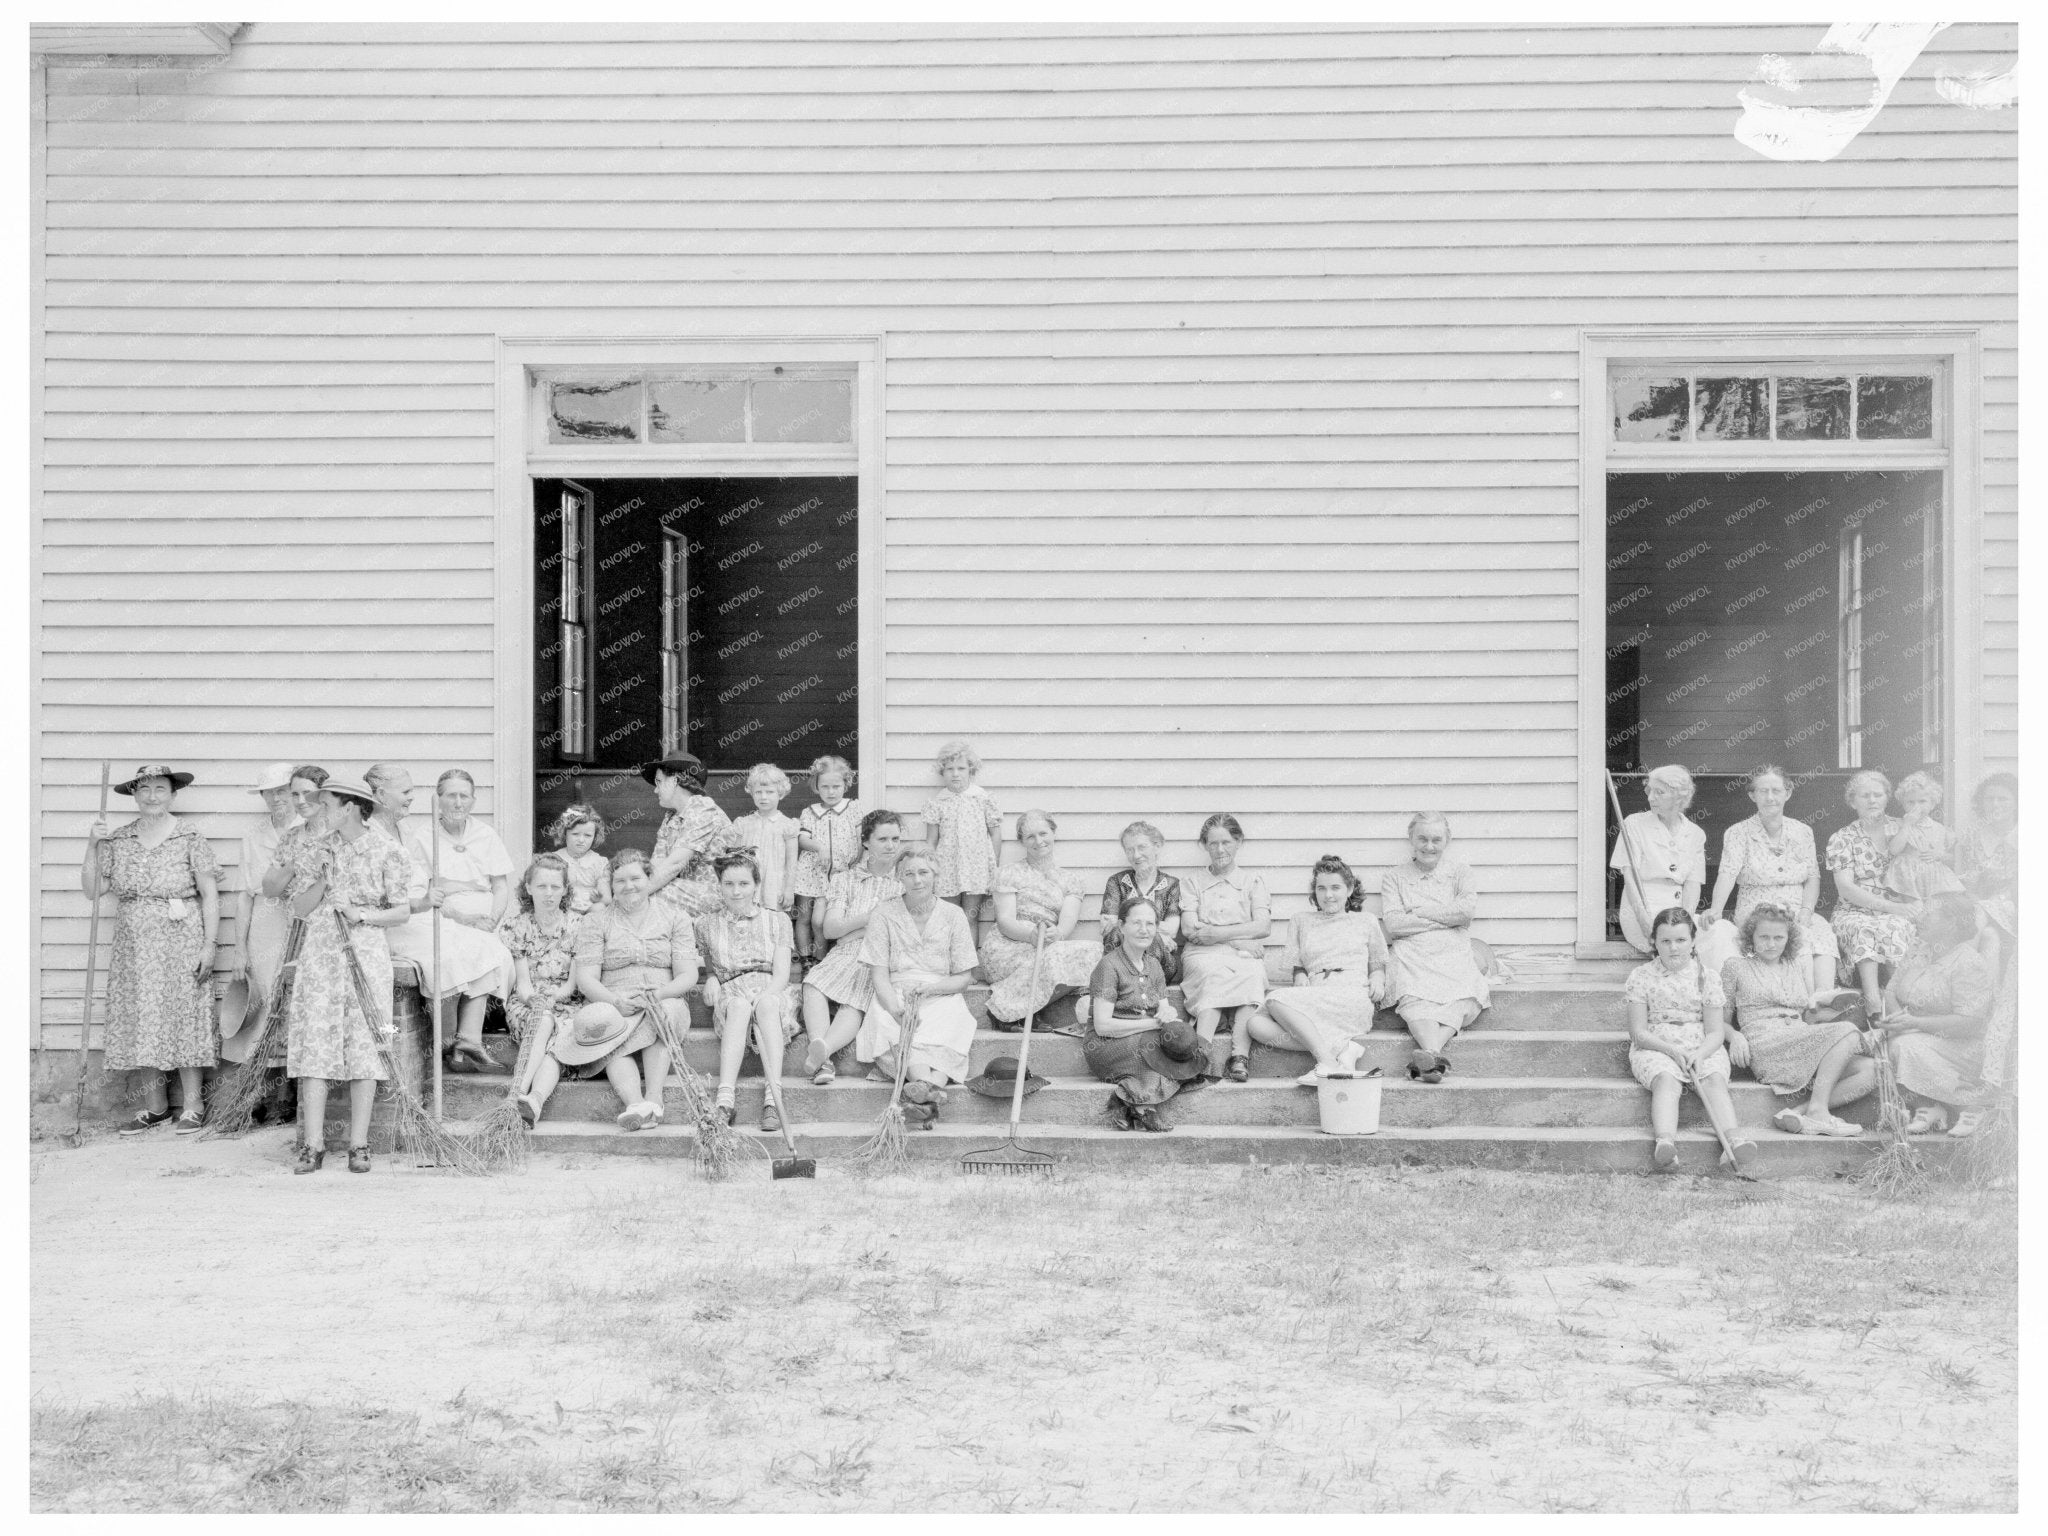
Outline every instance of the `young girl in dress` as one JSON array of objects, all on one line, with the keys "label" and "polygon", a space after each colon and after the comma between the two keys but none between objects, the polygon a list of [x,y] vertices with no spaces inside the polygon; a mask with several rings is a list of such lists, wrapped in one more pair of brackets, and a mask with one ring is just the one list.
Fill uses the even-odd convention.
[{"label": "young girl in dress", "polygon": [[553,843],[564,863],[568,885],[566,910],[579,916],[610,900],[610,868],[606,857],[597,851],[604,844],[607,828],[600,812],[590,803],[577,803],[567,807],[549,828]]},{"label": "young girl in dress", "polygon": [[[1735,1171],[1749,1173],[1755,1156],[1754,1142],[1741,1138],[1729,1091],[1730,1065],[1723,1029],[1724,996],[1719,979],[1709,974],[1694,955],[1696,920],[1683,908],[1671,907],[1657,913],[1651,928],[1656,957],[1634,969],[1623,988],[1629,1011],[1629,1066],[1637,1081],[1651,1093],[1652,1164],[1661,1173],[1675,1170],[1678,1110],[1683,1090],[1689,1083],[1698,1094],[1712,1124],[1729,1138]],[[1726,1151],[1720,1159],[1725,1167],[1732,1160]]]},{"label": "young girl in dress", "polygon": [[[730,1125],[733,1119],[738,1075],[756,1023],[763,1078],[780,1082],[784,1046],[796,1031],[797,1009],[789,978],[792,959],[792,930],[787,915],[760,902],[758,872],[753,856],[745,852],[724,854],[715,861],[722,906],[696,919],[693,932],[707,973],[700,993],[712,1011],[721,1056],[714,1109]],[[764,1095],[761,1130],[772,1133],[782,1128],[773,1095]]]},{"label": "young girl in dress", "polygon": [[1888,843],[1889,860],[1882,880],[1886,891],[1911,901],[1922,901],[1934,895],[1961,892],[1965,887],[1953,870],[1954,841],[1948,829],[1931,817],[1943,798],[1943,786],[1926,772],[1913,772],[1901,780],[1894,793],[1901,807],[1901,829]]},{"label": "young girl in dress", "polygon": [[942,787],[923,807],[921,815],[929,831],[936,868],[936,893],[957,903],[968,920],[970,931],[976,933],[993,885],[995,871],[1001,856],[1001,815],[990,794],[976,782],[983,763],[968,741],[953,740],[940,747],[934,767]]},{"label": "young girl in dress", "polygon": [[514,959],[514,984],[505,1004],[508,1026],[515,1040],[524,1041],[538,1020],[549,1020],[566,1006],[577,992],[572,977],[578,917],[568,904],[573,894],[568,858],[559,853],[542,853],[532,861],[517,891],[519,911],[500,928],[500,936]]},{"label": "young girl in dress", "polygon": [[799,830],[798,822],[779,811],[780,802],[791,793],[792,785],[786,773],[774,763],[758,763],[749,771],[745,784],[756,810],[736,819],[731,826],[734,839],[751,852],[759,871],[758,903],[765,909],[786,913],[794,900]]},{"label": "young girl in dress", "polygon": [[822,755],[811,764],[812,781],[819,802],[805,808],[798,819],[798,851],[795,880],[794,928],[796,953],[808,959],[822,958],[830,945],[814,927],[819,904],[827,893],[831,877],[852,865],[861,855],[860,825],[864,812],[861,802],[851,797],[855,782],[855,771],[843,757]]}]

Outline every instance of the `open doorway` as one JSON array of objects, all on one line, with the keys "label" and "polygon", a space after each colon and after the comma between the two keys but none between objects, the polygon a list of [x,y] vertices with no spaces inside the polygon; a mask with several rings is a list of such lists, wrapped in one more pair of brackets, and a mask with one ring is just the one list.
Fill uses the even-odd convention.
[{"label": "open doorway", "polygon": [[[1753,811],[1745,795],[1747,772],[1761,762],[1780,763],[1798,786],[1790,813],[1812,826],[1820,843],[1849,819],[1840,784],[1854,768],[1874,765],[1896,778],[1943,759],[1941,515],[1944,477],[1940,471],[1618,472],[1607,476],[1608,522],[1606,764],[1621,786],[1625,810],[1641,809],[1640,775],[1662,763],[1684,764],[1699,788],[1690,816],[1707,831],[1710,886],[1723,831]],[[1618,890],[1610,883],[1609,937]]]},{"label": "open doorway", "polygon": [[608,846],[651,846],[660,815],[638,765],[679,750],[694,753],[712,773],[707,790],[732,815],[750,809],[742,781],[753,763],[774,762],[788,773],[796,790],[782,809],[792,816],[811,801],[808,764],[824,753],[858,759],[858,479],[857,475],[699,478],[539,478],[534,480],[533,847],[548,847],[545,828],[568,803],[595,802],[613,828]]}]

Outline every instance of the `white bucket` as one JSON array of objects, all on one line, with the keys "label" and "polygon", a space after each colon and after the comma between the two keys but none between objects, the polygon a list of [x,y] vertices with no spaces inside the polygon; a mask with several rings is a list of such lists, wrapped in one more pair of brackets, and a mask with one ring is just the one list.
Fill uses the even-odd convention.
[{"label": "white bucket", "polygon": [[1383,1079],[1378,1076],[1336,1074],[1318,1080],[1317,1089],[1321,1129],[1325,1133],[1335,1135],[1367,1135],[1376,1133],[1379,1127]]}]

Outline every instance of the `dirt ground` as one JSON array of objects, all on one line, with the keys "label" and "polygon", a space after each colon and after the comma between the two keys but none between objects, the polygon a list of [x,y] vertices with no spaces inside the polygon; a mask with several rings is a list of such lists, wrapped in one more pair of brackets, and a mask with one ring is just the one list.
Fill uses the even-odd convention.
[{"label": "dirt ground", "polygon": [[1835,1182],[1790,1183],[1753,1205],[1720,1181],[1439,1170],[1063,1172],[1052,1181],[970,1178],[937,1169],[865,1183],[836,1174],[769,1185],[764,1168],[713,1187],[680,1162],[545,1156],[524,1174],[485,1181],[379,1163],[373,1175],[290,1176],[280,1130],[232,1143],[96,1140],[77,1150],[32,1143],[32,1489],[37,1510],[483,1509],[1456,1511],[2011,1510],[2017,1507],[2015,1199],[1946,1189],[1921,1202],[1882,1203]]}]

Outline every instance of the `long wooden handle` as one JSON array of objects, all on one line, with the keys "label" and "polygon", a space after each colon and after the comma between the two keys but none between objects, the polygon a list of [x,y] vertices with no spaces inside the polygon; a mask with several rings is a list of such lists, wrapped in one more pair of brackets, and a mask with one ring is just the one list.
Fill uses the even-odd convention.
[{"label": "long wooden handle", "polygon": [[[1032,1027],[1037,1010],[1035,1006],[1027,1009],[1015,1081],[1009,1126],[1010,1138],[1014,1140],[1021,1121],[1021,1109],[1028,1072],[1028,1059]],[[1038,929],[1027,996],[1035,997],[1047,932],[1047,928],[1041,925]]]},{"label": "long wooden handle", "polygon": [[431,917],[431,986],[432,1112],[436,1121],[442,1120],[444,1112],[441,1001],[441,911],[432,899],[439,876],[439,816],[437,812],[431,815],[431,862],[428,885]]},{"label": "long wooden handle", "polygon": [[[1610,803],[1616,815],[1621,843],[1632,875],[1639,904],[1647,907],[1647,899],[1641,869],[1637,859],[1632,835],[1627,825],[1611,770],[1603,769],[1603,775]],[[1645,909],[1642,920],[1647,924],[1655,917]],[[1645,937],[1651,941],[1649,947],[1654,948],[1654,934],[1645,933]]]},{"label": "long wooden handle", "polygon": [[[83,1102],[85,1094],[96,974],[97,944],[102,898],[105,893],[103,886],[92,898],[88,931],[88,948],[82,1001],[81,1030],[75,1100],[75,1135],[82,1134]],[[102,760],[99,795],[98,820],[105,820],[111,772],[111,760]],[[94,880],[98,884],[97,839],[91,841]]]}]

